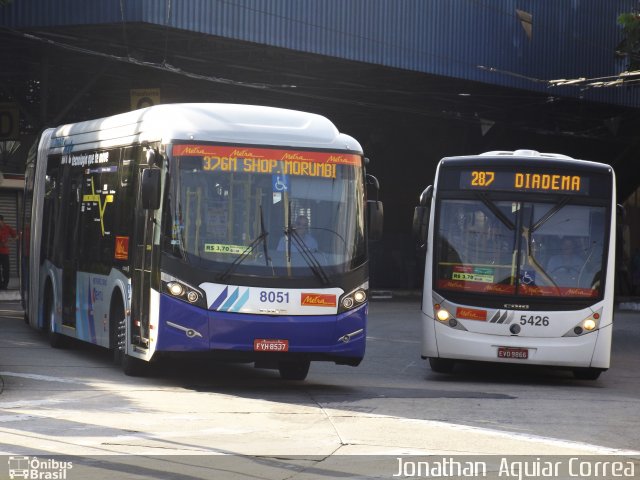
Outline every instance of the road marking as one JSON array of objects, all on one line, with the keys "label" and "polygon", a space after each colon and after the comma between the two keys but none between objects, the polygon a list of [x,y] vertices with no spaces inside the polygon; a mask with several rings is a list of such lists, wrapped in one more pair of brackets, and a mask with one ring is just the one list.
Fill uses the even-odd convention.
[{"label": "road marking", "polygon": [[577,441],[567,440],[531,434],[511,432],[483,427],[476,427],[465,425],[427,420],[405,419],[399,419],[399,421],[406,422],[414,422],[425,423],[433,426],[450,428],[457,431],[481,434],[488,434],[512,440],[527,441],[540,444],[551,445],[563,448],[583,449],[595,455],[617,455],[636,456],[640,455],[640,451],[636,450],[620,449],[596,445]]},{"label": "road marking", "polygon": [[61,399],[44,399],[42,400],[34,400],[30,401],[28,400],[9,402],[0,402],[0,408],[4,409],[23,408],[36,407],[60,403],[64,401]]},{"label": "road marking", "polygon": [[61,377],[48,376],[44,375],[20,373],[1,371],[0,376],[7,376],[24,378],[43,381],[64,383],[75,384],[85,384],[85,382],[80,381],[73,379]]}]

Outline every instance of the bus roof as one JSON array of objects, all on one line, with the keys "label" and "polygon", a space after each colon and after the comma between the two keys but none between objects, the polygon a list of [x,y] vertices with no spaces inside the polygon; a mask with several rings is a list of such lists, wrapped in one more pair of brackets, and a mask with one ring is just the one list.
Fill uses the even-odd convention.
[{"label": "bus roof", "polygon": [[564,159],[574,159],[571,157],[566,155],[553,153],[545,153],[539,152],[535,150],[525,149],[520,149],[513,151],[491,151],[480,154],[480,156],[499,156],[526,157]]},{"label": "bus roof", "polygon": [[571,165],[577,167],[581,166],[585,168],[594,169],[602,169],[613,173],[613,168],[609,165],[604,163],[578,159],[563,154],[551,153],[543,153],[535,150],[523,149],[512,151],[490,151],[475,155],[466,155],[447,157],[443,158],[440,162],[452,166],[458,164],[465,164],[469,162],[490,161],[494,164],[500,164],[511,165],[514,161],[518,161],[522,160],[530,162],[526,165],[533,166],[540,162],[546,165],[565,166]]},{"label": "bus roof", "polygon": [[360,144],[350,136],[340,133],[332,122],[320,115],[298,111],[271,107],[234,104],[188,103],[184,104],[163,104],[99,119],[64,125],[55,128],[50,143],[51,153],[69,152],[150,142],[170,143],[174,141],[207,142],[284,146],[302,148],[313,148],[363,153]]}]

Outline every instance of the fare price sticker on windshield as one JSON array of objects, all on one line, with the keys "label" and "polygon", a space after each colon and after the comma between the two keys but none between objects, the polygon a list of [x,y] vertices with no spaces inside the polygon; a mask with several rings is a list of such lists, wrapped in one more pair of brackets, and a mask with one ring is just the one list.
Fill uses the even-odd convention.
[{"label": "fare price sticker on windshield", "polygon": [[470,267],[460,266],[455,266],[452,273],[451,279],[454,280],[471,281],[476,282],[493,283],[494,279],[493,270],[489,268]]},{"label": "fare price sticker on windshield", "polygon": [[204,249],[205,253],[211,253],[232,254],[236,255],[241,254],[249,247],[241,245],[219,244],[205,244]]}]

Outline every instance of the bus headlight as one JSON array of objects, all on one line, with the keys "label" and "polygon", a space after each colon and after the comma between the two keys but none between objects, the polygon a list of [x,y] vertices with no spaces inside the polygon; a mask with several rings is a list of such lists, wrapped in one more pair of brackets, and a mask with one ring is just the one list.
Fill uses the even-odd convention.
[{"label": "bus headlight", "polygon": [[167,282],[167,287],[170,293],[175,296],[180,296],[184,293],[184,289],[180,283],[176,282],[169,282],[168,284]]},{"label": "bus headlight", "polygon": [[566,337],[570,337],[583,335],[594,331],[598,329],[601,318],[601,310],[599,310],[580,322],[580,323],[576,325],[563,336]]},{"label": "bus headlight", "polygon": [[198,293],[197,293],[194,291],[189,291],[187,294],[187,299],[190,303],[194,303],[198,301],[199,297]]},{"label": "bus headlight", "polygon": [[346,311],[358,307],[366,302],[368,295],[368,283],[366,283],[357,288],[350,292],[342,296],[340,300],[340,306],[339,311]]},{"label": "bus headlight", "polygon": [[439,303],[434,304],[435,319],[441,323],[453,329],[467,331],[464,325],[460,322],[450,313],[448,309],[444,307]]},{"label": "bus headlight", "polygon": [[366,292],[363,290],[357,290],[353,295],[353,297],[356,303],[361,303],[365,301],[367,296]]},{"label": "bus headlight", "polygon": [[452,316],[448,310],[444,308],[439,304],[435,304],[437,305],[434,305],[436,319],[441,322],[444,323],[448,322],[452,317]]},{"label": "bus headlight", "polygon": [[193,287],[182,281],[177,279],[174,277],[163,272],[161,275],[162,290],[167,293],[172,297],[183,301],[203,308],[207,308],[205,297],[204,293],[200,289]]}]

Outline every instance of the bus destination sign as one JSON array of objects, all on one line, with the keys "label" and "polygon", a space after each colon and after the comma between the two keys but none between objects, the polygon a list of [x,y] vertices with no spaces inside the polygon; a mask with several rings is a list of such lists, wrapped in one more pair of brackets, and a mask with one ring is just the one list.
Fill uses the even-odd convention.
[{"label": "bus destination sign", "polygon": [[460,173],[460,189],[532,192],[557,193],[583,195],[589,195],[589,178],[577,174],[539,171],[534,172],[518,171],[511,171],[479,170],[465,170]]}]

